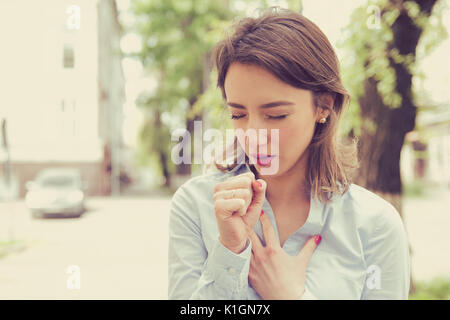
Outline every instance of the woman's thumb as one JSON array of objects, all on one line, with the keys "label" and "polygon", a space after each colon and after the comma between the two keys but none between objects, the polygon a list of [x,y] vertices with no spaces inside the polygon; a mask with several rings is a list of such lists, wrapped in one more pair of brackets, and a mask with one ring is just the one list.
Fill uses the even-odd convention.
[{"label": "woman's thumb", "polygon": [[265,181],[261,179],[259,179],[252,182],[253,195],[252,200],[252,201],[247,209],[247,213],[246,215],[250,219],[256,224],[257,221],[260,215],[261,210],[265,200],[265,197],[267,185]]}]

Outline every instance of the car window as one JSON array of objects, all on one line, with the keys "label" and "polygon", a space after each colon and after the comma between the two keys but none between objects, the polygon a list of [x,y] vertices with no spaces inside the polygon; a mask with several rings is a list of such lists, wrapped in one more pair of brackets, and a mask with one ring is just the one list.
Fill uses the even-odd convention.
[{"label": "car window", "polygon": [[73,178],[75,177],[67,176],[53,176],[51,177],[44,177],[42,178],[38,181],[41,186],[46,187],[66,187],[75,186],[76,184],[76,179]]}]

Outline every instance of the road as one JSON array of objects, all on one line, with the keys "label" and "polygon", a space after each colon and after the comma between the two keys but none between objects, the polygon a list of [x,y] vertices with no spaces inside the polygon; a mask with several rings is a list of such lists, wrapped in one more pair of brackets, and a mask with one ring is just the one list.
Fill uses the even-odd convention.
[{"label": "road", "polygon": [[[170,198],[122,198],[118,199],[100,198],[92,198],[88,203],[89,211],[79,219],[48,219],[40,220],[32,219],[22,202],[5,204],[0,203],[0,242],[12,237],[20,240],[24,247],[24,251],[11,253],[0,259],[0,299],[167,299],[167,248],[168,216],[170,205]],[[427,280],[441,275],[450,277],[450,195],[446,192],[427,199],[404,199],[405,222],[413,249],[413,273],[416,280]]]},{"label": "road", "polygon": [[[167,250],[168,214],[170,206],[170,199],[124,199],[92,198],[87,205],[91,209],[79,219],[46,219],[40,220],[32,219],[22,203],[15,203],[8,208],[0,207],[0,227],[4,234],[8,232],[4,226],[13,224],[14,228],[14,238],[22,240],[27,244],[25,251],[10,254],[0,260],[0,299],[167,299]],[[66,272],[73,270],[71,266],[79,267],[80,282],[73,278],[78,273],[70,274]],[[80,288],[76,286],[79,282]]]}]

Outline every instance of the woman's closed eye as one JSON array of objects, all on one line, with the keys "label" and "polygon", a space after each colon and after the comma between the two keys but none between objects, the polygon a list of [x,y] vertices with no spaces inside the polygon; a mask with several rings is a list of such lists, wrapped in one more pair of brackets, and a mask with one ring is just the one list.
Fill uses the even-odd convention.
[{"label": "woman's closed eye", "polygon": [[[270,120],[280,120],[286,118],[287,115],[273,116],[268,115],[267,118]],[[242,118],[246,116],[244,115],[231,115],[231,119],[237,120]]]},{"label": "woman's closed eye", "polygon": [[278,116],[268,116],[267,115],[268,119],[272,119],[277,120],[278,118],[278,120],[286,118],[287,115],[282,115]]}]

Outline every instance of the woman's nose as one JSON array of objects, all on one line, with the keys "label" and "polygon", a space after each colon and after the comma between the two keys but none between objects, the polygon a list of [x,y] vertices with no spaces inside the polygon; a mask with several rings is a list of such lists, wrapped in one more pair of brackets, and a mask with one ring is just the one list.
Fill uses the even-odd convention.
[{"label": "woman's nose", "polygon": [[270,136],[270,128],[267,128],[263,118],[257,115],[250,115],[245,129],[247,133],[246,136],[246,146],[248,151],[258,153],[270,152]]},{"label": "woman's nose", "polygon": [[255,130],[257,135],[263,134],[267,136],[267,132],[268,130],[264,121],[261,117],[249,115],[249,120],[247,123],[247,131],[248,129],[253,130]]},{"label": "woman's nose", "polygon": [[[266,153],[270,151],[268,146],[270,145],[270,136],[268,132],[269,130],[266,128],[250,128],[250,130],[246,136],[246,143],[247,149],[249,152],[256,153]],[[254,131],[251,133],[249,132]]]}]

